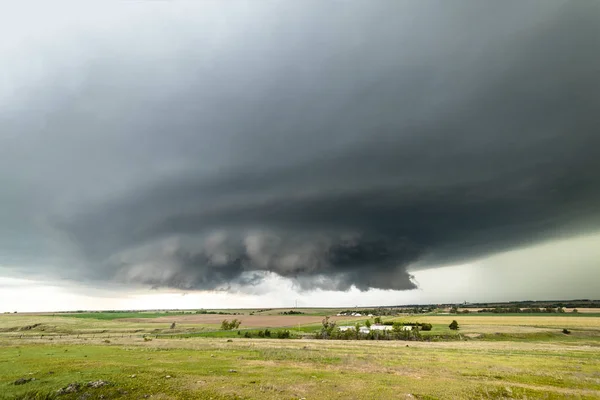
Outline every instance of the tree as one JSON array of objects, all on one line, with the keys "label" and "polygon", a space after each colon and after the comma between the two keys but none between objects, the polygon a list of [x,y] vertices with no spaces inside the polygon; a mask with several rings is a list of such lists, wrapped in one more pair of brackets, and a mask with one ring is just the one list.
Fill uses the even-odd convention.
[{"label": "tree", "polygon": [[224,330],[231,330],[239,328],[241,321],[236,319],[234,319],[230,322],[227,320],[223,320],[221,325],[221,329]]},{"label": "tree", "polygon": [[453,330],[458,330],[459,328],[458,322],[455,320],[454,320],[450,323],[449,328]]},{"label": "tree", "polygon": [[365,326],[370,329],[371,325],[372,325],[370,321],[370,320],[367,319],[365,322]]},{"label": "tree", "polygon": [[382,320],[380,316],[378,316],[374,318],[374,323],[377,324],[381,324],[382,322]]},{"label": "tree", "polygon": [[422,323],[421,325],[421,329],[424,331],[431,331],[432,328],[432,324],[428,323]]},{"label": "tree", "polygon": [[289,330],[280,330],[282,331],[277,331],[277,338],[281,339],[285,339],[290,338],[291,335]]},{"label": "tree", "polygon": [[394,322],[392,326],[393,326],[392,331],[393,336],[397,339],[401,339],[404,331],[403,330],[403,324],[399,322]]},{"label": "tree", "polygon": [[326,338],[324,339],[331,337],[334,330],[337,324],[333,321],[329,321],[330,317],[326,316],[322,321],[322,326],[321,331],[319,335],[322,338]]}]

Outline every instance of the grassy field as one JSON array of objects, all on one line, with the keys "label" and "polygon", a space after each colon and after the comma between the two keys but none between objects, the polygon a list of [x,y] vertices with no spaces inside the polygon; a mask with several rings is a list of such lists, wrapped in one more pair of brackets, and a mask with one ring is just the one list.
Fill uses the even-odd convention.
[{"label": "grassy field", "polygon": [[[333,341],[309,339],[246,339],[236,331],[222,332],[217,324],[179,323],[172,330],[161,314],[150,317],[126,314],[124,319],[42,315],[0,315],[0,399],[141,399],[379,399],[415,398],[428,399],[534,398],[549,399],[600,399],[600,317],[552,315],[547,316],[509,315],[432,315],[406,316],[384,319],[408,322],[428,322],[434,325],[431,332],[423,332],[425,341]],[[288,328],[297,336],[309,335],[319,327],[313,323]],[[57,390],[74,383],[81,384],[73,393],[57,394]],[[280,327],[288,326],[296,316],[280,316]],[[453,318],[461,325],[460,331],[451,331],[447,326]],[[104,381],[106,385],[96,388],[85,385],[95,381]],[[245,320],[251,316],[220,316]],[[568,336],[562,333],[563,327],[572,331]],[[255,333],[259,328],[254,327],[248,330]],[[351,324],[357,320],[339,321]],[[14,385],[21,377],[23,384]]]}]

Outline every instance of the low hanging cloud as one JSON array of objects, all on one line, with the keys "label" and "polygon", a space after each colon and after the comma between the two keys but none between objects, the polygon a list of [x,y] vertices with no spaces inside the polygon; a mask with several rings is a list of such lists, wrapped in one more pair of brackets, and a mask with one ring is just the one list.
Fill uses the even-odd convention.
[{"label": "low hanging cloud", "polygon": [[0,262],[22,271],[38,270],[53,275],[95,282],[115,281],[188,290],[240,290],[260,284],[269,273],[292,279],[300,289],[414,289],[410,270],[465,261],[554,238],[573,236],[600,229],[600,125],[596,115],[600,105],[600,5],[593,2],[505,2],[501,4],[379,2],[345,2],[343,13],[331,4],[304,2],[300,5],[266,3],[247,9],[240,3],[172,4],[130,9],[109,33],[92,24],[97,17],[79,11],[91,21],[86,28],[67,28],[60,47],[49,48],[40,40],[29,44],[44,67],[36,78],[19,76],[24,85],[13,94],[10,111],[0,120],[3,142],[0,152],[1,203]]},{"label": "low hanging cloud", "polygon": [[221,232],[208,236],[203,242],[192,245],[167,240],[153,245],[153,249],[144,248],[140,251],[126,251],[118,255],[112,260],[120,279],[125,282],[150,284],[157,287],[164,286],[182,289],[200,289],[241,290],[245,287],[259,284],[270,273],[293,279],[299,289],[347,290],[354,286],[363,291],[373,287],[402,290],[416,288],[405,268],[419,256],[418,250],[400,240],[378,239],[355,235],[291,234],[287,231],[284,235],[264,232],[247,232],[242,235],[232,235]]}]

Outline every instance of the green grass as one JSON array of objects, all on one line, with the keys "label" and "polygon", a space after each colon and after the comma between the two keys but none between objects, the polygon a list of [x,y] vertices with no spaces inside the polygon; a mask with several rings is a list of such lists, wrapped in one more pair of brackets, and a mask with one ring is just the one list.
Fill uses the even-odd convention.
[{"label": "green grass", "polygon": [[[139,399],[147,395],[155,399],[351,399],[406,398],[435,399],[498,399],[502,398],[557,399],[569,398],[586,399],[600,398],[600,318],[572,318],[556,314],[545,315],[545,319],[518,316],[473,314],[482,318],[472,318],[468,315],[417,315],[383,319],[405,322],[431,322],[434,329],[420,332],[427,341],[337,341],[301,339],[283,340],[261,338],[243,339],[244,331],[257,333],[260,328],[227,331],[199,324],[179,324],[171,331],[168,324],[82,317],[78,318],[46,315],[0,315],[0,399],[60,399],[101,398]],[[311,334],[320,328],[320,323],[290,328],[295,335]],[[56,396],[56,391],[74,382],[84,385],[78,393]],[[84,387],[86,383],[101,379],[111,384],[97,389]],[[462,328],[452,332],[447,326],[452,319],[457,319]],[[23,385],[13,385],[18,378],[36,378]],[[571,335],[561,334],[561,326],[569,326]],[[271,328],[272,335],[283,328]],[[144,341],[143,336],[150,336],[152,340]]]},{"label": "green grass", "polygon": [[[38,344],[31,343],[14,347],[0,346],[0,398],[13,398],[29,393],[50,394],[72,382],[84,383],[101,379],[111,382],[110,386],[98,389],[85,388],[75,395],[61,395],[60,399],[77,399],[85,391],[94,397],[133,399],[146,395],[176,399],[220,399],[247,398],[259,399],[338,398],[401,398],[407,394],[422,398],[498,398],[503,393],[515,398],[565,398],[597,398],[600,394],[600,359],[597,352],[578,349],[561,351],[520,346],[508,352],[496,343],[453,343],[423,344],[390,342],[320,341],[294,340],[289,341],[237,339],[230,343],[220,339],[207,338],[202,339],[82,345],[74,343]],[[36,377],[35,381],[19,386],[12,384],[19,377]]]}]

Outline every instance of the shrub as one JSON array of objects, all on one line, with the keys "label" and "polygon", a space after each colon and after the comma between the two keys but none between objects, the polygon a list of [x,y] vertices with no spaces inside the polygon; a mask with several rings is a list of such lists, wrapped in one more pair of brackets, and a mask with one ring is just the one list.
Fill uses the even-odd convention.
[{"label": "shrub", "polygon": [[322,327],[319,333],[318,332],[318,337],[326,339],[331,337],[334,333],[336,327],[336,323],[333,321],[329,321],[330,317],[326,316],[322,321]]},{"label": "shrub", "polygon": [[238,319],[234,319],[230,322],[227,320],[223,320],[221,325],[221,329],[224,330],[231,330],[239,328],[241,321],[237,320]]},{"label": "shrub", "polygon": [[426,331],[431,331],[432,329],[432,324],[428,323],[422,323],[421,326],[421,330]]},{"label": "shrub", "polygon": [[277,338],[282,339],[290,338],[290,331],[288,330],[277,331]]},{"label": "shrub", "polygon": [[246,331],[244,335],[245,338],[250,338],[252,337],[250,332],[248,331]]},{"label": "shrub", "polygon": [[271,337],[271,331],[269,329],[265,329],[264,334],[265,337]]},{"label": "shrub", "polygon": [[459,328],[458,322],[455,320],[454,320],[450,323],[449,328],[453,330],[458,330]]},{"label": "shrub", "polygon": [[564,328],[562,331],[563,334],[569,334],[571,333],[568,329]]}]

